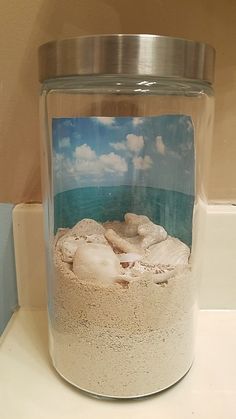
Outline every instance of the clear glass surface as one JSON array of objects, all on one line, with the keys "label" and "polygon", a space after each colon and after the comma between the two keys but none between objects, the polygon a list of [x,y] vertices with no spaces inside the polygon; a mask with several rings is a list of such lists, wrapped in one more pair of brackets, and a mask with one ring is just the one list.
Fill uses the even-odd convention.
[{"label": "clear glass surface", "polygon": [[48,264],[48,301],[50,325],[50,351],[54,366],[64,378],[81,389],[99,396],[121,398],[141,397],[163,390],[178,381],[189,369],[193,361],[199,265],[195,262],[195,250],[198,243],[199,209],[206,199],[205,187],[210,159],[214,101],[212,89],[209,85],[190,81],[181,82],[177,80],[100,77],[82,77],[52,80],[43,85],[41,95],[42,154],[42,177],[44,201],[45,230]]}]

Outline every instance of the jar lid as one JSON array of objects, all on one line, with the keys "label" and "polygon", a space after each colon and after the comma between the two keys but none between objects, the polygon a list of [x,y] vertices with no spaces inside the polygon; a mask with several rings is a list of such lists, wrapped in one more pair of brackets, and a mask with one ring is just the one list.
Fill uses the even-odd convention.
[{"label": "jar lid", "polygon": [[133,35],[117,34],[115,35],[99,35],[83,36],[75,38],[49,42],[39,47],[39,80],[42,82],[46,80],[61,77],[68,77],[80,75],[105,75],[150,76],[181,79],[197,80],[212,83],[214,76],[214,70],[215,52],[214,48],[204,43],[177,38],[155,35],[147,35],[143,34]]}]

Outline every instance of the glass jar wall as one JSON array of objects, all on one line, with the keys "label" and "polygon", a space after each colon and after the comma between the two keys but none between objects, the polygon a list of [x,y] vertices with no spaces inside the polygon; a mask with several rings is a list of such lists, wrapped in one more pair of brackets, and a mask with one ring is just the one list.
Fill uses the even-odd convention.
[{"label": "glass jar wall", "polygon": [[[196,320],[198,267],[194,260],[198,237],[198,209],[205,200],[205,181],[209,164],[214,100],[210,81],[185,77],[165,77],[161,74],[118,74],[74,75],[68,70],[64,77],[45,77],[41,93],[42,137],[42,174],[44,194],[45,226],[48,261],[48,283],[50,350],[54,366],[65,379],[85,391],[104,397],[126,398],[146,396],[164,389],[178,381],[190,368],[193,360],[194,326]],[[150,36],[148,41],[167,38]],[[91,41],[100,37],[87,37]]]}]

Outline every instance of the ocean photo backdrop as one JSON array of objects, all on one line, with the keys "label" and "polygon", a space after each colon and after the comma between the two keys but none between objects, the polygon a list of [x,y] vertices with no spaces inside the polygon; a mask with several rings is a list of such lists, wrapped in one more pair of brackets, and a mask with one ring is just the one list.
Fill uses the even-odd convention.
[{"label": "ocean photo backdrop", "polygon": [[62,227],[72,227],[75,223],[84,218],[90,218],[102,222],[110,220],[122,220],[126,212],[132,212],[146,215],[156,223],[162,225],[169,233],[191,246],[192,234],[192,220],[194,200],[195,169],[194,132],[191,118],[186,115],[163,115],[150,117],[91,117],[69,118],[54,118],[52,123],[53,143],[53,178],[54,200],[54,231]]}]

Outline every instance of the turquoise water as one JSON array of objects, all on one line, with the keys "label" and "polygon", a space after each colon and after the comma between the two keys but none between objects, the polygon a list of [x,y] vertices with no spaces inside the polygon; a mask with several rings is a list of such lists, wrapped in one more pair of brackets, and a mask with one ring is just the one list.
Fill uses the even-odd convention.
[{"label": "turquoise water", "polygon": [[84,218],[91,218],[97,221],[104,222],[108,220],[123,220],[125,212],[132,212],[138,214],[145,214],[154,222],[163,226],[169,234],[174,236],[191,246],[192,236],[192,220],[194,197],[183,193],[167,190],[148,187],[128,186],[115,186],[113,187],[93,187],[79,188],[59,193],[54,198],[55,223],[54,227],[55,233],[59,227],[71,227]]}]

